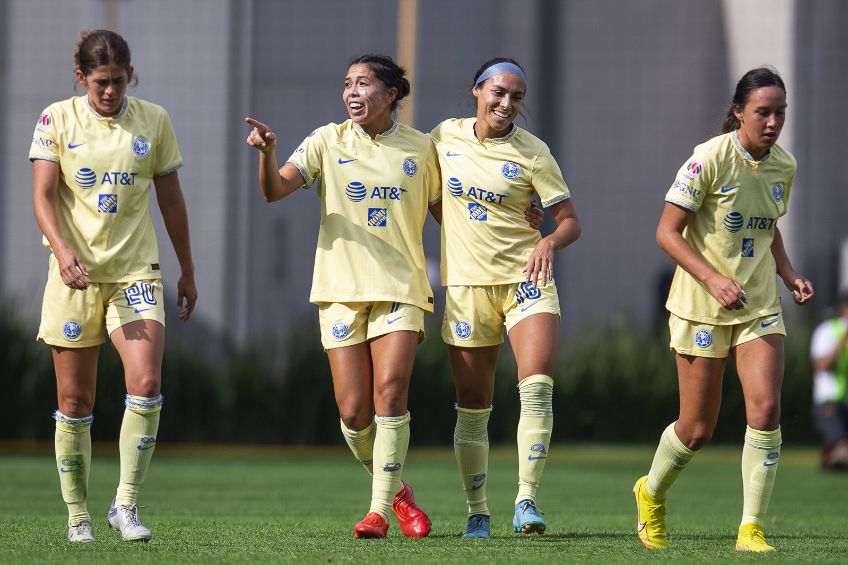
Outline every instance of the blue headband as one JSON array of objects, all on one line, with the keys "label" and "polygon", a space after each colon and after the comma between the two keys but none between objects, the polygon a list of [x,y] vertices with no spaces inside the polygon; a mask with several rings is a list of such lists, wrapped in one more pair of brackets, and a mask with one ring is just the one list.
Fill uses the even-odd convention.
[{"label": "blue headband", "polygon": [[513,74],[521,78],[526,84],[526,78],[524,73],[520,67],[513,63],[507,62],[500,62],[488,67],[479,77],[475,83],[475,86],[479,85],[490,77],[500,74],[508,73]]}]

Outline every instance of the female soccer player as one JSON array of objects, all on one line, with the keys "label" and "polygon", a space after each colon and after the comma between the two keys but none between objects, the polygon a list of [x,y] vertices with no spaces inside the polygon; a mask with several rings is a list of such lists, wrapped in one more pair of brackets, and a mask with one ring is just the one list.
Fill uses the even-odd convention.
[{"label": "female soccer player", "polygon": [[411,488],[400,480],[409,442],[408,388],[417,345],[423,336],[424,315],[433,311],[433,295],[428,281],[422,242],[422,229],[429,207],[438,219],[439,173],[429,136],[394,121],[392,112],[411,89],[404,70],[387,56],[365,55],[352,60],[345,77],[342,99],[351,119],[319,127],[304,140],[282,167],[277,167],[276,136],[270,127],[249,117],[245,120],[253,127],[246,142],[259,150],[259,182],[261,194],[269,203],[284,198],[299,188],[317,182],[316,192],[321,201],[321,217],[310,301],[318,305],[322,342],[328,354],[343,435],[355,456],[373,476],[370,512],[352,530],[355,538],[382,538],[387,535],[389,512],[394,511],[405,536],[426,537],[431,530],[428,516],[416,505]]},{"label": "female soccer player", "polygon": [[186,208],[177,173],[182,162],[169,116],[161,107],[125,94],[133,75],[128,44],[120,35],[106,29],[82,33],[75,52],[76,78],[87,94],[52,104],[42,114],[36,126],[29,156],[33,164],[34,213],[51,253],[38,338],[52,346],[58,393],[55,446],[62,493],[69,510],[68,539],[73,542],[94,542],[94,534],[86,500],[91,454],[90,428],[93,420],[97,361],[105,330],[122,358],[126,383],[126,408],[120,434],[120,481],[107,520],[128,541],[148,541],[152,532],[140,522],[136,501],[154,450],[163,398],[160,393],[165,317],[158,248],[149,208],[151,182],[182,271],[176,288],[181,320],[189,319],[197,298]]},{"label": "female soccer player", "polygon": [[728,354],[732,354],[740,379],[746,407],[747,426],[742,454],[743,514],[736,544],[737,551],[770,552],[775,549],[766,543],[762,527],[775,478],[781,445],[780,404],[785,329],[775,274],[781,278],[797,304],[806,304],[815,294],[810,281],[795,271],[787,255],[776,221],[785,214],[796,169],[795,157],[776,144],[785,120],[786,92],[782,78],[766,67],[748,71],[738,83],[720,135],[696,147],[667,193],[657,232],[657,244],[678,263],[666,306],[670,312],[671,349],[675,351],[680,393],[679,418],[664,430],[649,473],[634,484],[637,507],[637,535],[647,549],[667,548],[666,515],[666,492],[697,451],[710,440],[719,414],[723,373]]},{"label": "female soccer player", "polygon": [[[447,288],[442,337],[448,345],[457,396],[457,418],[454,440],[455,452],[469,508],[465,537],[477,538],[490,536],[490,515],[486,498],[488,455],[487,425],[492,406],[496,362],[505,326],[517,361],[521,414],[518,425],[519,486],[513,521],[515,532],[543,533],[547,525],[536,505],[536,493],[548,453],[552,424],[552,386],[558,353],[560,310],[553,274],[554,253],[578,239],[581,228],[560,170],[544,142],[514,124],[524,99],[527,84],[523,70],[513,59],[497,58],[484,63],[474,76],[475,117],[445,120],[432,131],[443,178],[441,280]],[[536,193],[557,222],[557,230],[545,237],[524,222],[522,213]]]}]

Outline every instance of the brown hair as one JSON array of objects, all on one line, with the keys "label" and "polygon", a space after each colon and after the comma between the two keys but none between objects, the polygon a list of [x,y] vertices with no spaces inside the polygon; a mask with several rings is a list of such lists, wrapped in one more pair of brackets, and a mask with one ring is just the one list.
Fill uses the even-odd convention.
[{"label": "brown hair", "polygon": [[76,66],[84,76],[88,76],[94,69],[100,66],[114,64],[123,67],[129,74],[131,67],[131,56],[129,46],[122,36],[110,30],[98,29],[89,31],[84,31],[80,34],[80,38],[76,45],[74,59]]}]

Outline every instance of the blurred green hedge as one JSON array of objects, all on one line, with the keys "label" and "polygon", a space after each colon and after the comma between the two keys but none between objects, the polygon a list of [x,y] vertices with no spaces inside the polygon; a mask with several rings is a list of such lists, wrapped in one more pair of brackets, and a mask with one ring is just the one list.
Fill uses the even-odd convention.
[{"label": "blurred green hedge", "polygon": [[[160,441],[180,442],[323,444],[342,443],[328,363],[316,332],[296,334],[286,344],[259,344],[231,355],[226,363],[210,361],[205,352],[179,341],[168,341],[163,370],[163,392],[166,400],[160,427]],[[677,380],[673,356],[667,349],[667,330],[644,331],[626,322],[584,331],[563,346],[554,391],[554,441],[655,442],[664,427],[677,417]],[[38,344],[7,307],[0,310],[0,368],[4,400],[0,414],[0,439],[50,439],[53,435],[52,413],[56,408],[55,380],[49,346]],[[418,444],[451,445],[455,419],[454,392],[445,347],[433,326],[417,354],[410,393],[413,441]],[[786,342],[786,366],[782,400],[784,441],[814,444],[817,440],[810,416],[811,378],[808,358],[809,328],[795,328]],[[108,345],[101,349],[93,440],[115,440],[123,413],[123,372],[116,351]],[[507,345],[503,350],[497,369],[494,408],[489,429],[492,442],[512,443],[519,413],[514,360]],[[730,363],[725,375],[723,405],[714,441],[739,443],[744,435],[744,408],[737,376]],[[271,360],[280,347],[285,347],[286,367],[278,369]]]}]

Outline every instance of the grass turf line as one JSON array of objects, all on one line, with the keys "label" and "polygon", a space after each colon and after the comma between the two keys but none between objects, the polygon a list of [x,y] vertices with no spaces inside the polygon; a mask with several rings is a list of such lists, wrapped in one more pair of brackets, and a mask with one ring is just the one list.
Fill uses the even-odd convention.
[{"label": "grass turf line", "polygon": [[387,540],[353,540],[351,528],[368,510],[370,480],[362,468],[345,450],[270,456],[180,455],[175,451],[157,454],[141,494],[141,516],[155,535],[150,544],[128,544],[106,527],[105,514],[117,483],[118,465],[115,456],[94,456],[89,499],[97,540],[94,544],[70,544],[65,541],[65,508],[61,500],[54,463],[50,455],[0,455],[0,561],[20,563],[112,563],[131,558],[133,563],[393,562],[554,563],[708,562],[747,559],[793,562],[842,562],[848,550],[844,497],[848,475],[819,473],[813,451],[784,449],[766,529],[768,540],[780,550],[774,556],[739,556],[733,548],[742,506],[739,449],[710,446],[691,464],[670,493],[669,523],[672,549],[663,553],[645,551],[634,535],[635,514],[631,486],[650,464],[653,447],[556,445],[547,464],[538,501],[550,526],[545,536],[515,535],[510,528],[517,470],[514,449],[493,449],[488,490],[494,536],[488,540],[461,540],[466,514],[453,454],[447,450],[411,450],[404,476],[414,487],[417,499],[433,519],[433,532],[428,539],[405,539],[393,517]]}]

